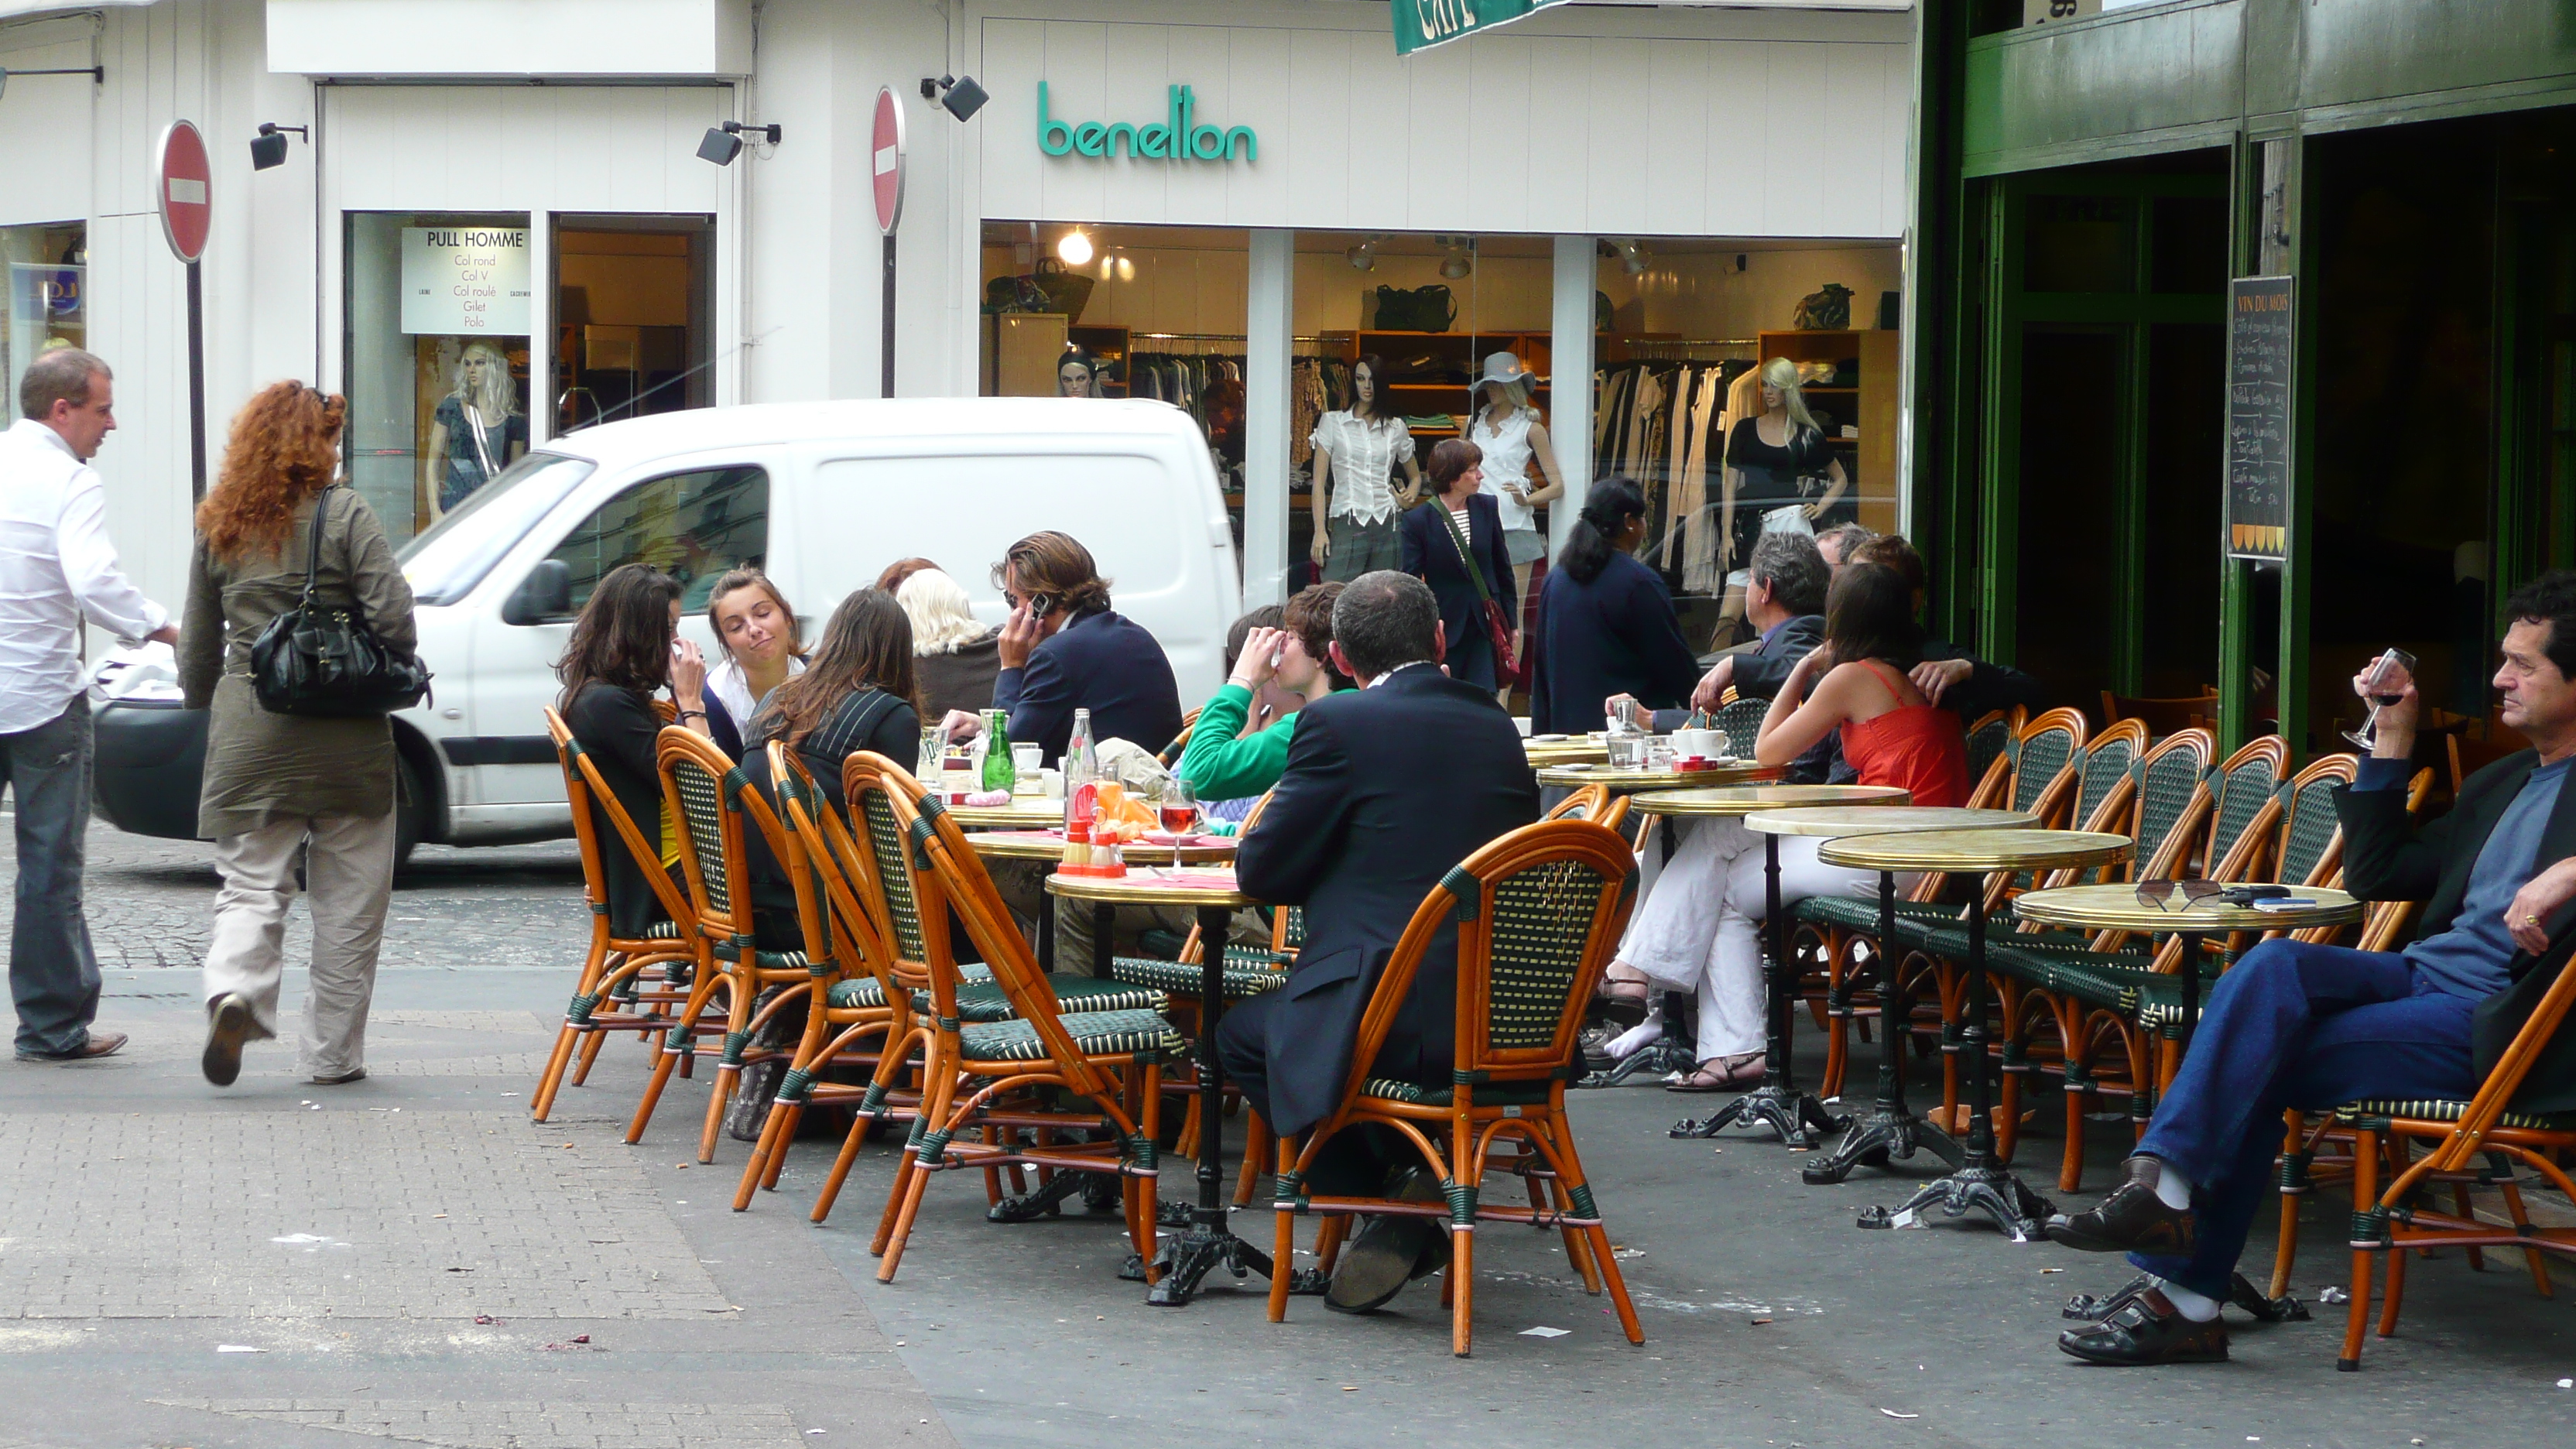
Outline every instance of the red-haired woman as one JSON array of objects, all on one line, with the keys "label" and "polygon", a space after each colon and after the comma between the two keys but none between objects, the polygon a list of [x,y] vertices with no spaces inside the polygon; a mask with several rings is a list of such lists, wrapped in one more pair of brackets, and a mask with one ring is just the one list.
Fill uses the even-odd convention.
[{"label": "red-haired woman", "polygon": [[244,1041],[274,1037],[285,919],[296,888],[296,849],[310,839],[307,869],[315,933],[298,1068],[318,1085],[346,1084],[365,1077],[363,1037],[394,866],[396,753],[388,720],[381,717],[325,718],[268,713],[257,701],[248,676],[251,644],[274,617],[295,607],[304,585],[314,511],[323,510],[317,576],[320,603],[361,616],[388,648],[408,654],[416,639],[412,596],[376,515],[352,490],[335,487],[346,400],[284,381],[256,393],[233,422],[221,476],[201,505],[177,660],[188,708],[212,708],[198,829],[214,839],[222,883],[205,969],[209,1030],[201,1066],[219,1087],[237,1079]]}]

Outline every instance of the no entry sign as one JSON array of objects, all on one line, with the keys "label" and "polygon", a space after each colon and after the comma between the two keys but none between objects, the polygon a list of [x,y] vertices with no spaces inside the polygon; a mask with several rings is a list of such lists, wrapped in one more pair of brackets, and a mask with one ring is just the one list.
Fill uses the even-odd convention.
[{"label": "no entry sign", "polygon": [[171,251],[183,262],[194,263],[201,257],[209,236],[211,220],[211,168],[203,137],[191,121],[175,120],[165,129],[160,139],[156,169],[157,207]]},{"label": "no entry sign", "polygon": [[905,125],[902,101],[891,88],[881,88],[875,104],[872,143],[873,187],[876,215],[882,231],[889,236],[896,231],[902,206],[904,182]]}]

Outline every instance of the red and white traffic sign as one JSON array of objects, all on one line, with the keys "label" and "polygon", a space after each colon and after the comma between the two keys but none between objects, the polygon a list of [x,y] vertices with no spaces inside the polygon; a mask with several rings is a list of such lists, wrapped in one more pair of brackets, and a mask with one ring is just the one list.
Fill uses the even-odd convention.
[{"label": "red and white traffic sign", "polygon": [[905,123],[903,104],[892,88],[882,88],[875,104],[872,143],[874,202],[881,230],[889,236],[895,232],[901,213],[904,189]]},{"label": "red and white traffic sign", "polygon": [[207,243],[211,222],[211,166],[203,137],[192,122],[175,119],[160,136],[156,174],[159,212],[169,246],[181,261],[193,263],[201,257]]}]

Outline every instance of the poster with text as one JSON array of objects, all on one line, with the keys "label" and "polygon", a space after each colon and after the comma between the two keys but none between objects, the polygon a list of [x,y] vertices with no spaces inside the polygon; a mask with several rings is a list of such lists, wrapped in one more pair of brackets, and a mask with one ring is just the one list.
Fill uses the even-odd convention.
[{"label": "poster with text", "polygon": [[449,224],[401,229],[401,331],[406,334],[524,336],[530,334],[532,286],[528,228]]},{"label": "poster with text", "polygon": [[2292,370],[2295,333],[2291,277],[2236,278],[2231,283],[2228,336],[2228,414],[2226,512],[2226,552],[2239,558],[2280,559],[2287,555],[2291,472]]}]

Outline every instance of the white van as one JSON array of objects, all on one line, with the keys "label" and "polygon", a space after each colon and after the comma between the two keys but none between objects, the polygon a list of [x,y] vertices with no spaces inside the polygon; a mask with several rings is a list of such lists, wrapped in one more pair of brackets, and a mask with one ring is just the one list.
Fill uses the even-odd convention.
[{"label": "white van", "polygon": [[759,405],[682,412],[604,425],[549,442],[521,460],[402,551],[401,564],[417,595],[421,658],[436,672],[434,700],[395,717],[419,837],[461,845],[537,839],[571,833],[562,779],[540,712],[559,692],[553,669],[592,586],[614,566],[642,560],[685,581],[683,633],[718,658],[705,618],[706,592],[721,572],[746,563],[764,568],[794,604],[809,643],[837,603],[904,556],[931,558],[968,591],[978,617],[999,625],[1006,613],[989,571],[1011,542],[1037,530],[1060,529],[1087,545],[1112,587],[1113,607],[1152,632],[1169,656],[1186,711],[1221,685],[1223,634],[1240,611],[1240,581],[1228,517],[1204,436],[1186,413],[1154,401],[977,398]]}]

